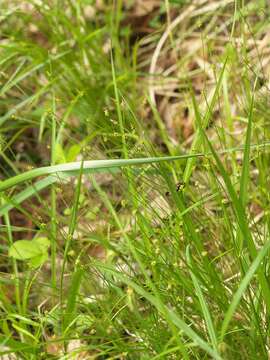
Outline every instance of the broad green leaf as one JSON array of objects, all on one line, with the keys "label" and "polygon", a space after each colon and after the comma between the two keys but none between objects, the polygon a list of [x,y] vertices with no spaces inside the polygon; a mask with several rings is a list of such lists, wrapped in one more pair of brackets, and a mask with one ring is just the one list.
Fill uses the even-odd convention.
[{"label": "broad green leaf", "polygon": [[9,252],[9,256],[14,258],[18,260],[28,260],[28,265],[32,268],[36,268],[42,265],[48,258],[48,253],[47,251],[50,245],[50,241],[45,237],[39,237],[32,240],[33,241],[27,240],[20,240],[16,242],[10,247]]},{"label": "broad green leaf", "polygon": [[12,245],[9,250],[9,256],[14,258],[18,260],[26,260],[39,256],[43,253],[42,249],[38,243],[34,241],[26,240],[19,240],[12,244]]},{"label": "broad green leaf", "polygon": [[77,156],[78,156],[81,151],[81,145],[76,144],[74,145],[73,145],[68,149],[66,157],[66,161],[69,162],[75,161]]},{"label": "broad green leaf", "polygon": [[42,253],[41,255],[34,257],[30,259],[29,259],[28,263],[30,267],[35,269],[36,268],[37,268],[42,265],[46,260],[47,262],[48,257],[48,253],[46,252]]},{"label": "broad green leaf", "polygon": [[56,143],[55,146],[55,163],[59,164],[67,162],[66,161],[66,159],[65,155],[64,150],[61,145],[62,144]]},{"label": "broad green leaf", "polygon": [[39,245],[39,246],[43,251],[44,252],[48,251],[47,250],[50,246],[50,240],[46,237],[38,237],[32,240],[33,241]]}]

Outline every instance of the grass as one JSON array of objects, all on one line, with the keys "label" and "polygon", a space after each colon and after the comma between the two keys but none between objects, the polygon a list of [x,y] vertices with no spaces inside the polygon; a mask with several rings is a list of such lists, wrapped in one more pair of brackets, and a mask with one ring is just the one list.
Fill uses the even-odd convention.
[{"label": "grass", "polygon": [[268,44],[270,11],[267,1],[166,1],[144,7],[140,2],[110,1],[4,1],[1,10],[0,62],[1,66],[0,129],[1,171],[0,236],[1,255],[0,294],[0,359],[92,359],[269,359],[270,284],[269,279],[270,216],[269,207],[269,94],[268,81],[269,63]]}]

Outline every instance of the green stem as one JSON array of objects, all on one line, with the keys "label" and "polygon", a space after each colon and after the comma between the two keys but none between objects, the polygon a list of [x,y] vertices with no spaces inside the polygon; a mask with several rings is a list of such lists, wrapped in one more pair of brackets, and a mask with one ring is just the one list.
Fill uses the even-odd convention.
[{"label": "green stem", "polygon": [[[19,275],[18,270],[17,263],[16,259],[12,258],[12,262],[14,277],[15,277],[14,281],[15,287],[15,299],[17,308],[19,313],[23,312],[22,311],[20,299],[20,288]],[[4,220],[7,227],[7,233],[9,245],[9,248],[13,243],[13,238],[12,234],[10,221],[8,212],[4,216]]]},{"label": "green stem", "polygon": [[[57,230],[56,217],[56,191],[55,186],[53,183],[51,186],[51,284],[53,289],[57,288],[56,287],[56,254],[57,250],[56,241]],[[56,109],[55,102],[55,96],[53,92],[52,101],[52,115],[51,119],[52,123],[51,136],[51,166],[55,165],[55,155],[56,135],[56,124],[55,113]]]}]

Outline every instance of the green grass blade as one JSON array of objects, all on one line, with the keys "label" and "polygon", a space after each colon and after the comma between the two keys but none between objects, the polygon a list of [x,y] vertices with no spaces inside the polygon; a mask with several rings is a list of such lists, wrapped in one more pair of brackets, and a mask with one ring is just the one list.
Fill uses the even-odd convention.
[{"label": "green grass blade", "polygon": [[191,247],[187,246],[186,253],[187,261],[190,267],[190,273],[196,292],[196,294],[199,300],[202,310],[207,328],[209,335],[210,338],[214,349],[218,352],[218,343],[216,334],[212,320],[209,309],[208,308],[207,303],[202,292],[199,282],[196,277],[195,273],[192,270],[192,263],[189,248]]},{"label": "green grass blade", "polygon": [[[243,237],[246,241],[247,246],[251,259],[255,259],[257,255],[257,251],[249,228],[244,209],[242,203],[237,195],[229,176],[224,167],[218,155],[205,133],[201,126],[200,127],[201,131],[212,154],[216,163],[218,169],[223,179],[229,195],[231,199],[235,212],[241,232]],[[268,282],[261,268],[258,275],[260,284],[263,292],[265,302],[267,306],[268,310],[270,310],[270,291]]]},{"label": "green grass blade", "polygon": [[65,268],[68,259],[67,258],[71,243],[72,242],[78,218],[79,200],[80,195],[81,191],[82,173],[83,165],[83,161],[81,161],[81,166],[75,194],[74,199],[74,203],[72,209],[71,217],[69,226],[68,231],[67,238],[64,250],[64,255],[62,267],[61,271],[60,286],[60,297],[61,307],[63,304],[63,284]]},{"label": "green grass blade", "polygon": [[59,173],[55,175],[51,175],[43,179],[36,182],[35,184],[27,186],[27,188],[11,198],[7,198],[5,201],[5,204],[0,207],[0,216],[2,216],[17,206],[25,200],[31,197],[52,184],[58,182],[65,182],[68,178],[69,177],[65,174],[63,173]]},{"label": "green grass blade", "polygon": [[[201,124],[204,130],[205,129],[206,129],[208,125],[212,115],[214,107],[218,99],[219,92],[221,87],[224,73],[227,63],[228,57],[226,57],[222,69],[220,73],[214,93],[209,106]],[[193,170],[195,163],[196,159],[191,157],[187,162],[183,177],[184,182],[187,183],[189,180]],[[190,152],[191,154],[198,151],[201,146],[202,142],[202,138],[201,133],[199,127],[196,131],[194,140],[192,144],[191,150]],[[200,112],[196,112],[195,115],[195,119],[196,119],[199,113]]]},{"label": "green grass blade", "polygon": [[64,314],[63,321],[63,333],[66,330],[73,320],[74,318],[76,307],[76,301],[80,287],[83,275],[83,270],[81,267],[77,267],[79,268],[76,268],[72,275],[71,285],[68,293],[67,304]]},{"label": "green grass blade", "polygon": [[246,134],[246,138],[244,152],[243,165],[241,178],[240,187],[240,198],[244,207],[245,207],[247,200],[248,189],[249,171],[250,154],[251,146],[250,148],[251,143],[252,123],[253,118],[254,98],[254,92],[251,99],[250,109],[249,112],[248,121],[248,125]]},{"label": "green grass blade", "polygon": [[[51,280],[52,288],[55,289],[56,287],[56,268],[57,246],[57,201],[56,190],[53,182],[51,185],[51,207],[50,211],[51,223],[50,229],[51,249]],[[56,105],[55,94],[52,89],[52,102],[51,125],[51,166],[55,166],[56,150]]]},{"label": "green grass blade", "polygon": [[111,273],[115,276],[120,280],[129,286],[134,289],[135,292],[142,296],[155,306],[160,313],[167,317],[176,325],[178,329],[184,332],[192,341],[216,360],[222,360],[222,358],[215,350],[211,348],[205,340],[204,340],[187,324],[172,310],[167,307],[167,306],[163,304],[161,305],[157,298],[146,291],[140,286],[122,274],[118,272],[103,264],[99,264],[98,266],[107,272]]},{"label": "green grass blade", "polygon": [[[104,170],[106,171],[116,168],[139,165],[143,165],[162,162],[171,161],[184,160],[190,157],[200,157],[204,154],[193,154],[191,155],[168,156],[162,157],[136,158],[132,159],[98,160],[83,161],[83,173],[93,173],[98,172]],[[0,191],[6,190],[21,183],[28,181],[40,176],[45,176],[45,175],[61,173],[61,172],[72,175],[79,173],[81,167],[81,163],[79,160],[78,162],[74,162],[62,164],[51,166],[42,167],[31,170],[3,181],[0,184]]]},{"label": "green grass blade", "polygon": [[[0,206],[0,217],[11,210],[25,200],[54,183],[63,181],[64,183],[71,176],[78,176],[78,168],[79,162],[76,163],[61,164],[60,167],[48,167],[35,169],[20,175],[18,175],[15,180],[14,177],[0,183],[0,191],[4,190],[28,180],[34,179],[36,177],[46,175],[51,172],[54,174],[48,176],[32,185],[28,185],[25,190],[22,191],[6,201],[4,205]],[[128,159],[134,161],[135,160],[134,164],[122,165],[123,160],[118,165],[114,164],[110,167],[104,167],[103,164],[97,165],[93,167],[91,165],[91,171],[86,165],[82,172],[86,173],[92,172],[91,173],[104,171],[105,172],[114,172],[119,170],[123,166],[143,165],[147,162],[141,162],[142,159]],[[164,157],[160,158],[152,158],[153,160],[151,163],[151,158],[145,158],[145,161],[150,160],[150,164],[161,161],[174,161],[183,159],[187,159],[192,155],[181,155],[176,159],[171,157],[164,159]],[[254,144],[250,145],[251,148],[256,150],[270,146],[269,141],[261,144]],[[245,147],[239,147],[235,148],[227,149],[218,154],[232,153],[230,152],[242,151]],[[183,215],[204,202],[202,201],[192,205],[188,208],[180,215]],[[204,154],[203,153],[193,154],[192,156],[202,157],[211,155],[211,152]],[[207,198],[210,199],[214,198],[214,193]],[[63,169],[61,165],[66,165]],[[114,160],[105,160],[108,161],[116,161]],[[137,164],[137,160],[141,161]]]},{"label": "green grass blade", "polygon": [[[188,154],[173,156],[153,157],[141,158],[121,159],[99,160],[94,160],[84,161],[82,172],[85,173],[105,172],[110,171],[113,169],[118,169],[129,166],[137,166],[157,163],[162,162],[167,162],[184,160],[212,155],[212,151],[208,153],[200,153]],[[73,176],[79,174],[81,162],[76,162],[65,163],[57,165],[42,167],[30,170],[22,174],[17,175],[5,180],[0,183],[0,191],[6,190],[27,181],[29,181],[37,177],[53,174],[58,174],[63,173],[68,176]],[[262,144],[254,144],[250,147],[256,149],[267,147],[265,146],[270,146],[270,142],[266,142]],[[222,151],[219,154],[229,153],[235,151],[243,151],[243,146]]]},{"label": "green grass blade", "polygon": [[234,295],[231,303],[225,315],[222,325],[220,337],[220,341],[222,342],[226,334],[226,332],[230,322],[241,299],[246,290],[254,275],[260,266],[262,261],[267,254],[269,250],[270,246],[270,241],[268,241],[261,249],[258,253],[257,257],[255,258],[241,282],[237,290]]},{"label": "green grass blade", "polygon": [[117,82],[114,62],[113,55],[111,52],[111,64],[113,81],[114,91],[116,104],[117,112],[118,119],[119,125],[122,141],[123,154],[125,158],[128,158],[128,154],[126,142],[124,127],[123,119],[120,101],[118,88],[117,86]]}]

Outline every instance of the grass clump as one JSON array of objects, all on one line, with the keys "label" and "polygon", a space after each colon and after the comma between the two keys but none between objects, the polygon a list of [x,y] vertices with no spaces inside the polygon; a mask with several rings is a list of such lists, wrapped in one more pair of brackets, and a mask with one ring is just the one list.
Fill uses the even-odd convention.
[{"label": "grass clump", "polygon": [[1,18],[2,26],[0,49],[1,76],[0,131],[1,163],[0,203],[1,229],[1,286],[0,358],[20,359],[268,359],[270,298],[269,269],[269,158],[268,81],[269,55],[267,50],[269,7],[266,1],[169,1],[148,3],[119,1],[42,1],[17,2],[3,1]]}]

